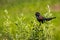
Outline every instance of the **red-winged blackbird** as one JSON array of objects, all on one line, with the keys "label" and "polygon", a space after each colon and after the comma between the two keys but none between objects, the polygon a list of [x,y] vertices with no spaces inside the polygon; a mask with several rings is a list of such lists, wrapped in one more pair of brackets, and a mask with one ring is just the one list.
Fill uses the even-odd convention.
[{"label": "red-winged blackbird", "polygon": [[41,16],[39,12],[36,12],[35,15],[38,21],[42,23],[46,22],[44,21],[49,21],[57,17],[48,18],[44,18],[46,17]]}]

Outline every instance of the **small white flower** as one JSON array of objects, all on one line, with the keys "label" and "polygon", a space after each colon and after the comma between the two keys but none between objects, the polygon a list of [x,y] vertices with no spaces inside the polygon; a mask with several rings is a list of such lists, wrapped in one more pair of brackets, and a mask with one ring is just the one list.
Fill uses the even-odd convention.
[{"label": "small white flower", "polygon": [[47,5],[47,6],[49,10],[49,5]]},{"label": "small white flower", "polygon": [[51,6],[47,5],[48,9],[49,14],[50,12],[50,7]]},{"label": "small white flower", "polygon": [[8,19],[7,20],[8,22]]},{"label": "small white flower", "polygon": [[50,26],[54,26],[52,22],[50,25]]},{"label": "small white flower", "polygon": [[6,16],[9,18],[10,18],[10,16]]},{"label": "small white flower", "polygon": [[1,32],[0,35],[1,36],[2,36]]},{"label": "small white flower", "polygon": [[29,25],[26,25],[26,29],[28,26]]},{"label": "small white flower", "polygon": [[12,21],[8,21],[8,19],[4,22],[2,23],[6,26],[10,26],[11,22]]},{"label": "small white flower", "polygon": [[16,38],[18,38],[18,36],[20,35],[16,34]]},{"label": "small white flower", "polygon": [[17,16],[18,20],[20,20],[19,16],[18,18]]},{"label": "small white flower", "polygon": [[18,24],[18,21],[15,21],[16,24]]},{"label": "small white flower", "polygon": [[7,9],[6,8],[4,11],[7,15],[8,13]]},{"label": "small white flower", "polygon": [[46,17],[48,14],[49,13],[45,13],[44,16]]},{"label": "small white flower", "polygon": [[34,25],[36,25],[36,21],[34,19]]},{"label": "small white flower", "polygon": [[20,15],[23,16],[23,13]]},{"label": "small white flower", "polygon": [[49,15],[50,16],[52,16],[51,12]]}]

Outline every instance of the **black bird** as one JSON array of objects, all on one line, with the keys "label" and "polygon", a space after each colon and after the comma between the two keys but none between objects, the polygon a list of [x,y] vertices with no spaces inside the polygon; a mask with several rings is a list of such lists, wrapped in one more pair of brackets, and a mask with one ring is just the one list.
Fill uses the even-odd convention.
[{"label": "black bird", "polygon": [[57,17],[48,18],[44,18],[46,17],[41,16],[39,12],[36,12],[35,15],[38,21],[42,23],[46,22],[44,21],[49,21]]}]

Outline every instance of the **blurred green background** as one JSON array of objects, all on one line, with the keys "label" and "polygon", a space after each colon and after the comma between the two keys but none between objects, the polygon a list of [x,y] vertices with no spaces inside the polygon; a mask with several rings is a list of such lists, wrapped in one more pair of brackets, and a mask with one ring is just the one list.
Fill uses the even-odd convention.
[{"label": "blurred green background", "polygon": [[[48,12],[47,4],[48,5],[49,5],[51,9],[51,14],[52,12],[53,16],[56,16],[56,19],[52,20],[53,25],[54,23],[55,30],[53,31],[54,35],[54,40],[60,40],[60,20],[59,22],[60,18],[60,0],[0,0],[0,40],[6,39],[4,40],[8,39],[6,40],[29,40],[30,37],[32,33],[31,34],[32,30],[32,29],[35,24],[34,24],[35,22],[37,26],[39,24],[36,19],[35,16],[35,12],[37,12],[37,11],[41,13],[41,15],[43,15]],[[31,40],[33,40],[32,38]],[[51,40],[53,40],[52,38]],[[56,9],[55,10],[55,8],[56,8]],[[48,16],[48,15],[47,14],[47,16]],[[53,26],[52,25],[52,27],[53,27]]]}]

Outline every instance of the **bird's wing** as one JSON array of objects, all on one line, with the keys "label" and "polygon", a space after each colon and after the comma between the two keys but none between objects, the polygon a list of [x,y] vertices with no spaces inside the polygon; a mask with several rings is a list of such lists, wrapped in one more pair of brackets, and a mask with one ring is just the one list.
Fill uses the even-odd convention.
[{"label": "bird's wing", "polygon": [[39,16],[39,19],[43,19],[44,17],[43,16]]}]

